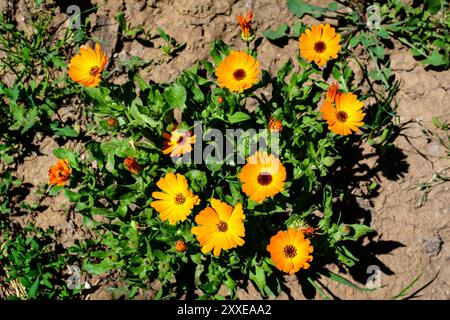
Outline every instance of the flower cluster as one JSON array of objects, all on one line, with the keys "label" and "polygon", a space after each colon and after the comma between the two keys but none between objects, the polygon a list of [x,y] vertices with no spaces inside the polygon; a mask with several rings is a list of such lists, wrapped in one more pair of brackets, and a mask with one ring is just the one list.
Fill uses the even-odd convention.
[{"label": "flower cluster", "polygon": [[[196,238],[204,254],[212,252],[214,256],[219,256],[221,252],[245,245],[246,232],[244,224],[246,218],[242,203],[237,203],[233,206],[212,196],[209,206],[204,207],[194,218],[196,225],[189,230]],[[251,200],[260,204],[284,191],[287,172],[280,158],[267,152],[258,151],[248,157],[244,166],[236,172],[242,191]],[[159,215],[160,220],[176,226],[178,222],[184,222],[201,202],[200,197],[194,194],[189,185],[188,179],[181,173],[168,172],[155,183],[159,190],[153,192],[150,205]],[[312,228],[289,228],[272,236],[266,248],[275,266],[281,271],[292,274],[302,269],[308,269],[312,260],[313,247],[307,237],[316,229]],[[319,109],[330,130],[339,135],[347,135],[358,131],[364,124],[363,105],[352,92],[339,92],[338,83],[333,83],[329,88]],[[240,94],[251,88],[260,81],[259,62],[251,52],[231,50],[214,69],[218,87],[234,93]],[[332,59],[336,59],[340,51],[340,35],[328,24],[320,24],[306,30],[299,38],[300,56],[322,68]],[[70,61],[68,73],[72,80],[88,87],[99,86],[107,61],[106,54],[97,43],[94,49],[84,46],[80,48],[80,52]],[[187,130],[176,128],[169,133],[162,134],[166,140],[162,148],[162,154],[172,157],[179,157],[192,152],[197,137]],[[59,160],[57,164],[50,168],[50,184],[62,186],[68,181],[72,171],[66,160]],[[253,13],[249,11],[245,17],[239,15],[238,20],[241,30],[241,37],[247,44],[256,37],[252,25]],[[123,162],[124,169],[137,176],[145,169],[132,157],[127,157]],[[280,134],[283,130],[283,122],[278,115],[271,115],[268,125],[271,134]],[[181,239],[176,242],[175,249],[179,254],[188,250],[186,243]],[[216,100],[220,106],[225,105],[223,96],[217,95]],[[110,126],[117,126],[117,121],[112,117],[106,122]]]},{"label": "flower cluster", "polygon": [[[221,250],[227,250],[244,244],[245,229],[244,224],[245,216],[242,208],[242,204],[238,203],[233,207],[222,201],[212,198],[211,205],[200,212],[195,218],[197,226],[192,228],[192,233],[196,236],[202,247],[203,254],[212,250],[215,256],[220,255]],[[258,152],[249,157],[239,176],[242,183],[242,191],[253,200],[262,203],[265,199],[273,196],[283,191],[283,187],[286,176],[286,171],[280,160],[271,154]],[[185,221],[192,211],[195,205],[200,204],[200,199],[189,188],[186,177],[180,174],[168,173],[158,180],[157,185],[160,190],[152,193],[152,197],[157,200],[152,201],[151,205],[160,215],[161,220],[174,224]]]}]

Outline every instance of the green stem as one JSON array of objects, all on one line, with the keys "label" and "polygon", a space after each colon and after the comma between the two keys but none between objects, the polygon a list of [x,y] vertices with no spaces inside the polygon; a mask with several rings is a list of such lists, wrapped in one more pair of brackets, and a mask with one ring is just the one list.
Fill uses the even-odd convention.
[{"label": "green stem", "polygon": [[409,46],[408,47],[417,51],[422,55],[425,57],[428,57],[428,55],[426,52],[419,48],[415,46],[405,39],[401,37],[396,36],[394,33],[390,32],[388,33],[393,37],[398,40],[405,45]]},{"label": "green stem", "polygon": [[375,63],[376,68],[379,74],[381,74],[383,83],[386,87],[389,87],[389,85],[386,78],[384,74],[381,70],[378,64],[378,62],[377,58],[375,58],[372,52],[367,47],[367,52],[368,52],[372,59]]}]

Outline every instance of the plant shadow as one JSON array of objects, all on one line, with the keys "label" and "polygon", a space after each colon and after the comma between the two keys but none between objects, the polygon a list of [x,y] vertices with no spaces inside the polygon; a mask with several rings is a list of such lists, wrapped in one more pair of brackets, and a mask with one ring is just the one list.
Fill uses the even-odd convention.
[{"label": "plant shadow", "polygon": [[[406,156],[403,151],[392,144],[387,144],[383,147],[375,146],[372,151],[367,152],[356,140],[354,144],[343,144],[339,147],[341,159],[329,170],[335,172],[324,183],[332,186],[333,190],[342,196],[335,199],[333,206],[333,212],[338,213],[332,222],[350,224],[364,224],[370,226],[374,212],[374,198],[380,194],[379,187],[381,176],[389,180],[397,181],[408,173],[409,165],[406,160]],[[359,262],[347,267],[343,264],[337,265],[341,273],[350,275],[353,280],[359,284],[355,286],[364,289],[369,278],[373,273],[370,268],[376,268],[386,275],[395,275],[394,271],[379,259],[380,255],[391,254],[394,250],[406,246],[400,242],[390,239],[384,239],[374,231],[356,241],[342,241],[344,245]],[[307,272],[299,275],[299,282],[301,283],[304,296],[311,299],[316,297],[318,284],[326,295],[335,299],[340,299],[320,282],[320,274],[324,275],[330,272],[321,266],[337,261],[324,256],[315,258],[316,262]],[[376,187],[371,187],[372,182],[376,182]],[[390,138],[395,140],[399,133]]]}]

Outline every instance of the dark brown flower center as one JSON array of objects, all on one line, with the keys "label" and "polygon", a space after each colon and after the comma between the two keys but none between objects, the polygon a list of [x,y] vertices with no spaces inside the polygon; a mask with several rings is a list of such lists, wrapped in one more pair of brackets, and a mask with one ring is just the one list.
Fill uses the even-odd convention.
[{"label": "dark brown flower center", "polygon": [[246,75],[246,74],[245,70],[241,69],[238,69],[234,71],[233,74],[234,79],[238,81],[245,79]]},{"label": "dark brown flower center", "polygon": [[344,111],[339,111],[336,116],[338,121],[344,123],[348,118],[348,114]]},{"label": "dark brown flower center", "polygon": [[326,50],[326,46],[325,42],[321,41],[319,41],[314,44],[314,49],[317,53],[321,53],[325,51]]},{"label": "dark brown flower center", "polygon": [[94,66],[90,68],[89,73],[92,76],[97,76],[100,72],[100,68],[98,66]]},{"label": "dark brown flower center", "polygon": [[186,199],[181,193],[178,193],[175,198],[175,202],[180,205],[184,204],[184,203]]},{"label": "dark brown flower center", "polygon": [[180,136],[178,139],[177,144],[181,144],[183,142],[184,138],[184,136]]},{"label": "dark brown flower center", "polygon": [[257,180],[259,184],[264,186],[268,185],[272,182],[273,178],[271,174],[266,172],[262,172],[264,173],[260,173],[257,179]]},{"label": "dark brown flower center", "polygon": [[223,221],[219,221],[219,223],[217,225],[218,230],[221,232],[226,232],[228,229],[228,225],[227,223]]},{"label": "dark brown flower center", "polygon": [[286,258],[294,258],[297,254],[297,249],[292,245],[288,245],[284,247],[283,252]]}]

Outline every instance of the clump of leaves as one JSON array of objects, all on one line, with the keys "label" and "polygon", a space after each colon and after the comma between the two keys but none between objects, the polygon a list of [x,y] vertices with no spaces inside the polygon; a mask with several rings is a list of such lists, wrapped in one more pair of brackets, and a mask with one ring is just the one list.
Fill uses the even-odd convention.
[{"label": "clump of leaves", "polygon": [[179,43],[176,39],[172,37],[168,34],[161,28],[159,27],[157,30],[159,35],[166,43],[166,44],[162,46],[163,52],[168,55],[172,57],[176,56],[176,55],[186,47],[186,43]]},{"label": "clump of leaves", "polygon": [[70,261],[70,256],[65,252],[63,248],[57,246],[54,242],[54,232],[50,229],[44,230],[28,225],[22,230],[12,235],[4,233],[2,237],[2,244],[0,248],[0,255],[1,271],[0,269],[2,291],[7,292],[7,299],[63,299],[77,294],[77,292],[69,290],[65,281],[66,276],[64,274]]},{"label": "clump of leaves", "polygon": [[27,28],[20,29],[16,22],[4,14],[0,14],[0,51],[3,55],[0,59],[0,73],[2,77],[0,84],[0,126],[9,129],[1,131],[0,136],[1,149],[0,153],[2,161],[6,160],[7,164],[12,162],[14,158],[20,156],[26,147],[32,142],[35,132],[39,131],[64,137],[77,137],[80,132],[69,126],[64,126],[59,120],[52,120],[52,116],[59,107],[64,99],[80,93],[80,88],[72,85],[67,80],[67,75],[62,71],[65,67],[68,54],[73,46],[81,43],[85,38],[84,27],[75,30],[63,29],[64,23],[56,25],[52,22],[55,14],[55,10],[31,9]]}]

